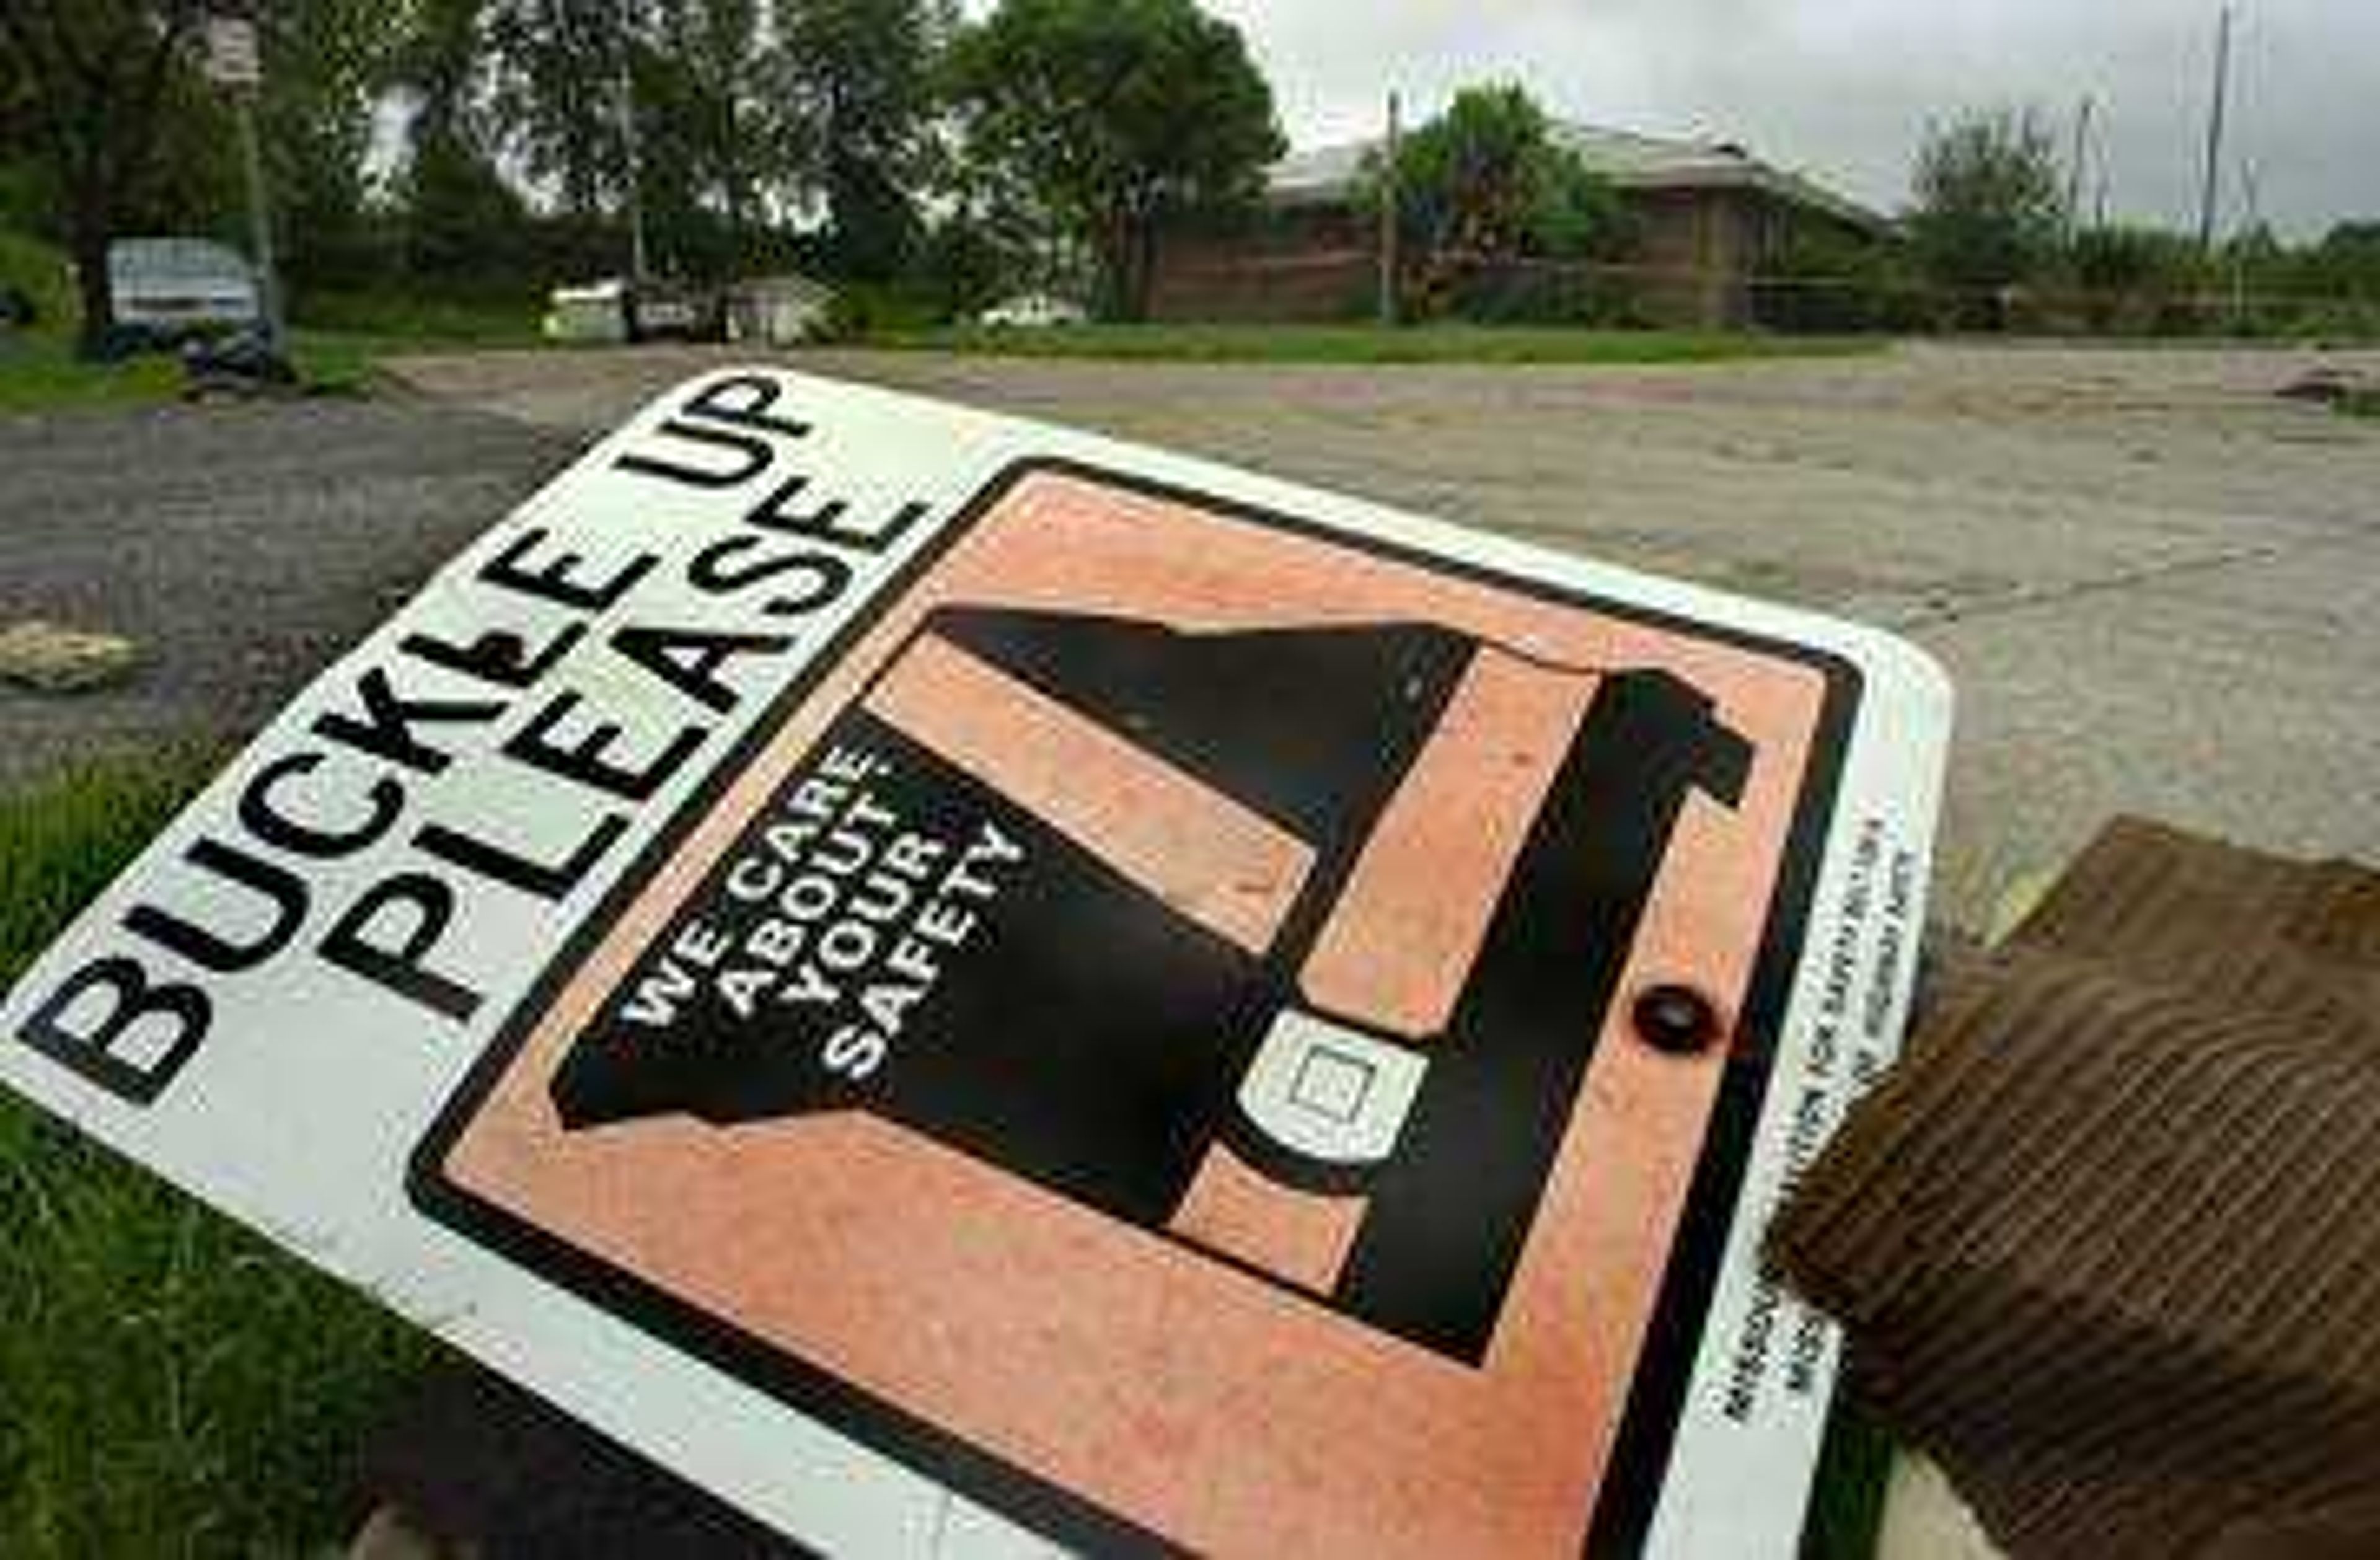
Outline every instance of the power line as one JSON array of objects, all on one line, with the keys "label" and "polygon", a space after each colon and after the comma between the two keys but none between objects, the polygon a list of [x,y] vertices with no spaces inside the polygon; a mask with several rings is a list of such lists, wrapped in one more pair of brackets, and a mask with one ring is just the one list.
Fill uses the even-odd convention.
[{"label": "power line", "polygon": [[1381,175],[1382,194],[1378,246],[1378,310],[1379,323],[1386,327],[1397,323],[1398,243],[1401,225],[1401,108],[1399,93],[1391,89],[1387,97],[1386,130]]}]

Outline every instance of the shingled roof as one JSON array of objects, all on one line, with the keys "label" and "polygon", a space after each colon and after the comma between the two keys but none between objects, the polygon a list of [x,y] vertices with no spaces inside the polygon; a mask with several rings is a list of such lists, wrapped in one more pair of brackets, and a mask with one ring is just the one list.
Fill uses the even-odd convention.
[{"label": "shingled roof", "polygon": [[[1750,189],[1829,215],[1854,226],[1879,233],[1891,225],[1885,216],[1799,174],[1767,164],[1735,143],[1720,140],[1660,138],[1599,126],[1557,120],[1550,128],[1554,140],[1577,153],[1588,167],[1622,190]],[[1351,198],[1365,165],[1380,146],[1378,138],[1335,143],[1293,152],[1268,169],[1268,201],[1279,206],[1334,204]]]}]

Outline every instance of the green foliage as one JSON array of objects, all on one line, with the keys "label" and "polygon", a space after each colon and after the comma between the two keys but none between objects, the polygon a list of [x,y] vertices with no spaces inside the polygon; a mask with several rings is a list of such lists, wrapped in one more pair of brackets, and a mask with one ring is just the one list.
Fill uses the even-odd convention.
[{"label": "green foliage", "polygon": [[[1615,279],[1524,262],[1615,259],[1630,248],[1633,230],[1615,191],[1572,151],[1556,142],[1548,117],[1522,86],[1504,84],[1463,89],[1442,113],[1402,140],[1393,180],[1406,271],[1399,283],[1407,314],[1424,317],[1449,312],[1486,323],[1621,323],[1633,318],[1633,289]],[[1369,204],[1387,200],[1390,179],[1377,163],[1366,174]]]},{"label": "green foliage", "polygon": [[2198,298],[2216,281],[2194,242],[2178,234],[2156,228],[2119,225],[2086,229],[2076,234],[2067,250],[2067,266],[2079,295],[2082,327],[2095,332],[2109,334],[2183,334],[2211,323],[2201,319]]},{"label": "green foliage", "polygon": [[2180,235],[2156,228],[2120,225],[2085,229],[2076,235],[2068,253],[2075,281],[2085,290],[2119,295],[2149,287],[2192,283],[2200,270],[2194,245]]},{"label": "green foliage", "polygon": [[1765,327],[1792,332],[1824,334],[1918,331],[1931,323],[1928,299],[1906,245],[1847,234],[1830,226],[1803,225],[1794,230],[1782,252],[1763,268],[1764,282],[1755,286],[1754,317]]},{"label": "green foliage", "polygon": [[913,273],[934,298],[940,319],[965,318],[1000,299],[1025,279],[1029,270],[1029,243],[995,222],[962,209],[929,227],[914,260]]},{"label": "green foliage", "polygon": [[403,253],[407,268],[435,276],[502,271],[512,257],[504,252],[524,208],[499,169],[492,142],[488,48],[492,37],[486,0],[414,0],[407,30],[393,60],[393,77],[412,101],[408,154],[394,183],[403,219]]},{"label": "green foliage", "polygon": [[176,752],[152,761],[117,761],[76,768],[32,790],[0,795],[0,989],[13,982],[70,917],[93,897],[207,778],[214,766],[211,754]]},{"label": "green foliage", "polygon": [[639,12],[632,60],[641,199],[652,263],[663,273],[716,280],[742,270],[742,248],[766,189],[789,190],[790,172],[760,151],[767,100],[757,0],[648,0]]},{"label": "green foliage", "polygon": [[[296,296],[291,355],[310,388],[349,392],[366,387],[379,358],[395,351],[464,346],[528,346],[540,343],[540,291],[500,279],[471,287],[428,290],[420,286],[358,291],[308,290]],[[173,358],[153,353],[113,361],[83,360],[72,351],[75,302],[63,254],[40,241],[0,230],[0,283],[22,286],[34,299],[41,321],[30,334],[0,333],[0,413],[58,411],[164,402],[179,393],[183,375]]]},{"label": "green foliage", "polygon": [[941,297],[929,278],[898,283],[850,282],[839,286],[830,307],[826,335],[830,340],[856,342],[903,336],[939,328],[949,316]]},{"label": "green foliage", "polygon": [[170,398],[179,387],[182,375],[174,360],[155,354],[116,360],[91,359],[76,351],[70,335],[44,331],[25,341],[12,341],[0,335],[0,414],[57,411],[156,403]]},{"label": "green foliage", "polygon": [[1284,151],[1269,88],[1236,29],[1200,11],[1190,0],[1004,0],[986,20],[962,32],[953,49],[953,76],[973,158],[1014,178],[1065,234],[1087,245],[1098,261],[1106,307],[1128,320],[1146,312],[1158,225],[1168,217],[1212,211],[1254,200],[1264,167]]},{"label": "green foliage", "polygon": [[545,299],[536,289],[510,284],[471,291],[456,290],[432,294],[415,290],[316,291],[307,295],[298,321],[313,334],[332,333],[392,346],[516,346],[538,343]]},{"label": "green foliage", "polygon": [[1895,1443],[1883,1426],[1846,1400],[1840,1400],[1827,1424],[1800,1551],[1802,1560],[1871,1560],[1876,1554],[1896,1453]]},{"label": "green foliage", "polygon": [[409,270],[437,278],[513,271],[517,263],[517,241],[525,216],[524,204],[490,155],[465,135],[441,126],[418,132],[409,162],[399,177],[398,188],[406,214],[405,256]]},{"label": "green foliage", "polygon": [[2302,258],[2302,283],[2309,290],[2380,304],[2380,220],[2338,222]]},{"label": "green foliage", "polygon": [[552,270],[625,270],[631,196],[640,204],[650,263],[662,273],[715,280],[747,269],[752,238],[772,199],[791,200],[808,193],[807,172],[781,133],[774,61],[765,44],[762,0],[481,0],[484,11],[484,87],[493,125],[489,142],[551,193],[560,211],[555,229],[585,240],[560,246]]},{"label": "green foliage", "polygon": [[583,217],[601,213],[622,197],[628,154],[620,129],[618,86],[630,57],[629,6],[617,0],[487,0],[477,8],[484,13],[486,68],[496,111],[509,129],[508,140],[528,176],[552,187],[564,212]]},{"label": "green foliage", "polygon": [[70,331],[76,323],[77,305],[70,267],[66,256],[55,247],[27,235],[0,228],[0,286],[18,289],[34,303],[38,328],[47,331]]},{"label": "green foliage", "polygon": [[175,133],[174,109],[199,101],[188,46],[201,16],[198,0],[9,0],[0,6],[0,109],[5,109],[7,143],[34,163],[34,182],[51,203],[55,219],[43,227],[68,247],[78,277],[80,345],[97,354],[112,336],[112,304],[106,268],[108,243],[181,197],[183,181],[162,177],[168,165],[204,154],[204,144]]},{"label": "green foliage", "polygon": [[[63,252],[49,243],[23,234],[0,230],[0,286],[20,288],[33,302],[37,320],[30,332],[0,330],[0,414],[78,409],[153,402],[167,398],[178,385],[179,372],[170,360],[153,356],[114,362],[86,358],[76,350],[80,308],[71,269]],[[5,945],[6,904],[0,900],[0,945]],[[6,862],[0,860],[0,895],[6,892]]]},{"label": "green foliage", "polygon": [[1456,317],[1486,325],[1567,325],[1628,327],[1648,325],[1652,319],[1644,310],[1639,285],[1628,275],[1555,262],[1515,262],[1503,264],[1475,264],[1462,267],[1452,286],[1443,295]]},{"label": "green foliage", "polygon": [[933,179],[936,146],[930,133],[939,94],[941,54],[957,26],[956,8],[943,0],[779,0],[775,12],[779,42],[770,62],[777,140],[821,193],[829,220],[828,267],[844,278],[879,282],[892,278],[915,258],[925,237],[917,197]]},{"label": "green foliage", "polygon": [[373,145],[376,106],[397,67],[406,35],[406,7],[383,0],[268,0],[258,8],[264,75],[258,129],[272,197],[281,272],[290,286],[368,280],[382,263],[382,236],[372,220],[365,168]]},{"label": "green foliage", "polygon": [[[0,48],[0,57],[34,58],[54,39],[53,71],[33,81],[42,103],[79,117],[103,98],[97,150],[71,151],[108,170],[96,183],[84,166],[70,171],[30,110],[19,109],[22,134],[0,133],[0,146],[49,149],[45,156],[15,164],[0,180],[0,219],[70,240],[79,224],[104,223],[107,237],[155,232],[207,235],[248,248],[247,196],[229,99],[200,75],[188,40],[195,7],[105,0],[82,11],[74,27],[41,19],[53,0],[23,6],[17,49]],[[284,275],[299,280],[361,276],[374,262],[364,168],[371,140],[375,103],[387,83],[407,9],[380,0],[259,0],[255,6],[264,67],[258,117]],[[181,28],[149,95],[140,90],[138,68],[162,24]],[[103,49],[121,56],[133,79],[112,82],[77,67],[73,52]],[[79,201],[95,194],[105,210],[79,211]]]},{"label": "green foliage", "polygon": [[[2048,129],[2036,112],[2003,110],[1973,112],[1930,130],[1918,154],[1913,181],[1916,204],[1910,224],[1920,268],[1937,286],[1982,295],[2034,276],[2054,255],[2064,213],[2056,151]],[[1992,299],[1973,299],[1970,323],[1998,318]]]},{"label": "green foliage", "polygon": [[[431,1346],[410,1328],[64,1127],[0,1098],[0,1552],[13,1556],[294,1554],[344,1539],[357,1518],[346,1476],[356,1439],[424,1363]],[[212,762],[188,754],[94,764],[0,801],[0,985],[6,985],[207,777]]]},{"label": "green foliage", "polygon": [[1574,259],[1614,256],[1624,249],[1630,229],[1615,191],[1572,152],[1553,140],[1548,116],[1524,89],[1515,84],[1464,88],[1443,113],[1403,140],[1395,178],[1402,236],[1409,250],[1420,255],[1451,252],[1497,261],[1527,257]]},{"label": "green foliage", "polygon": [[117,213],[115,232],[121,236],[146,234],[188,234],[219,239],[246,253],[250,248],[246,181],[237,151],[237,122],[226,97],[191,68],[179,65],[166,73],[155,116],[157,139],[147,175],[130,187],[127,203]]},{"label": "green foliage", "polygon": [[1098,324],[1041,329],[996,329],[973,325],[875,336],[872,346],[1006,356],[1127,360],[1370,364],[1449,362],[1609,364],[1720,362],[1776,357],[1829,355],[1875,349],[1873,343],[1772,336],[1729,331],[1606,330],[1443,323],[1400,330],[1366,324]]}]

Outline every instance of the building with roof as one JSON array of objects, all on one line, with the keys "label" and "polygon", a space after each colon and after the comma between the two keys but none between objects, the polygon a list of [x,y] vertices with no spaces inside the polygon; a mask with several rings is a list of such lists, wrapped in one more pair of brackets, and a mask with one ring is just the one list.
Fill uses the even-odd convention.
[{"label": "building with roof", "polygon": [[[1728,325],[1751,318],[1753,279],[1803,235],[1815,231],[1853,242],[1881,239],[1892,227],[1884,216],[1801,174],[1779,167],[1726,140],[1658,138],[1601,127],[1557,121],[1551,135],[1613,187],[1634,222],[1635,248],[1618,273],[1639,313],[1668,322]],[[1369,311],[1377,281],[1378,213],[1365,196],[1366,175],[1380,143],[1364,140],[1296,152],[1269,168],[1260,211],[1237,222],[1170,230],[1160,240],[1151,294],[1151,311],[1161,318],[1313,319],[1354,316]]]}]

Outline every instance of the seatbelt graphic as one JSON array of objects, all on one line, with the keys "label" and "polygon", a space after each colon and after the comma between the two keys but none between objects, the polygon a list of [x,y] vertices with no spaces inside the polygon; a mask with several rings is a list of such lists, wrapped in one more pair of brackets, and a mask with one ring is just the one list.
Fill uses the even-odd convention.
[{"label": "seatbelt graphic", "polygon": [[[1111,617],[987,608],[941,608],[815,745],[853,778],[838,789],[820,760],[755,820],[577,1040],[552,1089],[572,1128],[678,1113],[722,1125],[865,1109],[1148,1230],[1208,1243],[1178,1220],[1211,1156],[1224,1152],[1292,1196],[1341,1199],[1358,1222],[1335,1274],[1277,1276],[1389,1333],[1475,1364],[1483,1357],[1643,908],[1688,794],[1738,802],[1753,754],[1698,692],[1668,673],[1552,666],[1434,625],[1390,623],[1200,633]],[[965,926],[965,936],[908,961],[933,973],[924,990],[799,973],[831,936],[879,939],[866,968],[891,968],[922,928]],[[798,922],[805,884],[843,859],[845,920],[886,906],[880,934]],[[788,949],[785,972],[747,987],[676,967],[714,947],[724,969]],[[1473,871],[1432,873],[1432,851],[1469,852]],[[855,1035],[885,1041],[870,1066],[849,1065]]]}]

